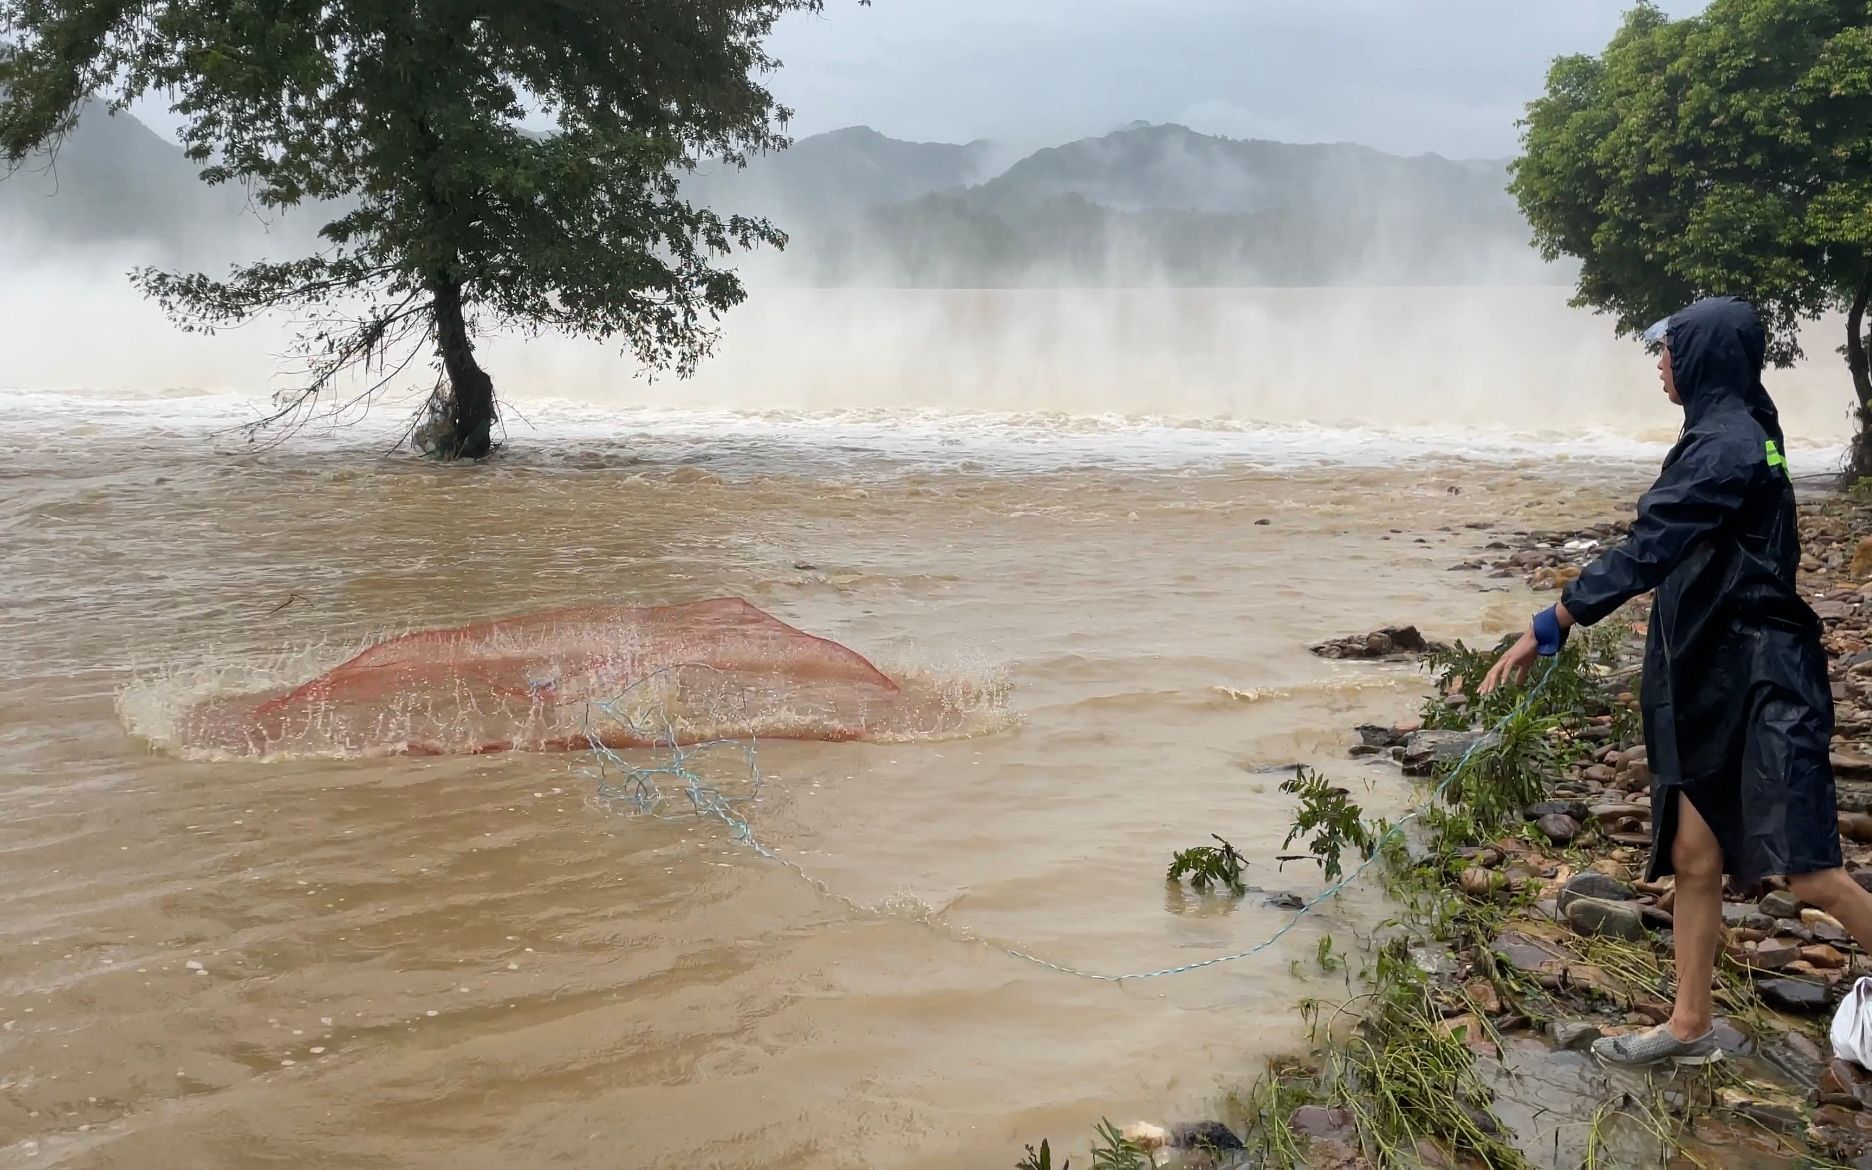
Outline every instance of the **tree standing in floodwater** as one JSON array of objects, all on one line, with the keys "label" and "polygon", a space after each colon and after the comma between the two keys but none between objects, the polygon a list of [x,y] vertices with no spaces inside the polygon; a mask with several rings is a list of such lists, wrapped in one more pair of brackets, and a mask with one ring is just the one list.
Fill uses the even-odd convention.
[{"label": "tree standing in floodwater", "polygon": [[[236,267],[225,279],[142,269],[132,277],[184,330],[214,332],[274,309],[299,310],[301,375],[272,421],[293,418],[338,391],[346,371],[362,370],[366,400],[428,348],[440,373],[417,444],[439,458],[478,458],[491,452],[497,414],[493,380],[476,362],[474,337],[491,329],[556,330],[621,343],[644,365],[689,374],[714,343],[716,319],[746,296],[738,277],[715,263],[737,249],[786,241],[768,221],[695,208],[679,196],[677,177],[703,157],[741,166],[749,153],[785,147],[777,128],[789,114],[755,78],[778,66],[761,45],[782,13],[820,9],[823,0],[559,0],[489,5],[450,0],[326,0],[225,6],[180,0],[0,0],[0,152],[11,166],[55,145],[100,94],[117,110],[154,91],[170,95],[185,149],[207,183],[242,182],[262,209],[312,206],[327,216],[319,255]],[[526,129],[535,114],[551,120],[549,133]]]},{"label": "tree standing in floodwater", "polygon": [[1872,897],[1843,871],[1830,758],[1833,710],[1819,621],[1796,589],[1800,552],[1795,503],[1776,409],[1760,381],[1766,341],[1759,315],[1746,301],[1724,297],[1699,301],[1649,329],[1665,393],[1685,411],[1684,429],[1658,480],[1642,498],[1629,540],[1592,563],[1487,674],[1482,691],[1525,677],[1537,656],[1558,654],[1572,624],[1592,626],[1641,593],[1655,589],[1642,682],[1644,733],[1653,780],[1650,879],[1675,875],[1674,937],[1678,978],[1673,1015],[1652,1031],[1597,1040],[1593,1052],[1612,1065],[1704,1064],[1722,1057],[1713,1029],[1712,991],[1725,873],[1747,889],[1770,875],[1784,876],[1795,896],[1832,914],[1866,947],[1872,950]]}]

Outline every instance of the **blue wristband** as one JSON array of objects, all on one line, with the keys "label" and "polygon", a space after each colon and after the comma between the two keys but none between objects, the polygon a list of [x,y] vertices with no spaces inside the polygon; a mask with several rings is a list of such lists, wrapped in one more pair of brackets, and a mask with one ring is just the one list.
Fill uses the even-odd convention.
[{"label": "blue wristband", "polygon": [[1533,616],[1532,627],[1536,640],[1538,654],[1544,657],[1551,657],[1558,654],[1567,640],[1567,631],[1561,627],[1555,607],[1551,607]]}]

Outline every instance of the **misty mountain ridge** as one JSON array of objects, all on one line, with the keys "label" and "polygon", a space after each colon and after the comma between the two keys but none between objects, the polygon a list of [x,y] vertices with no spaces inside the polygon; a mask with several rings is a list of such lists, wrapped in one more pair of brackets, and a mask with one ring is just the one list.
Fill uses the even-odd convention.
[{"label": "misty mountain ridge", "polygon": [[1168,210],[1216,214],[1331,208],[1359,211],[1379,200],[1409,206],[1438,206],[1448,212],[1467,213],[1514,207],[1506,191],[1506,163],[1491,169],[1470,167],[1432,155],[1406,158],[1351,144],[1296,144],[1206,136],[1180,124],[1134,127],[1037,151],[983,185],[982,194],[991,199],[1040,199],[1073,195],[1115,211]]},{"label": "misty mountain ridge", "polygon": [[62,247],[133,249],[152,262],[182,265],[215,264],[255,255],[256,249],[274,253],[313,246],[323,219],[311,211],[289,217],[279,211],[258,209],[238,184],[206,185],[180,147],[128,113],[111,114],[95,103],[55,151],[31,156],[10,173],[0,171],[0,254],[13,249],[51,253]]},{"label": "misty mountain ridge", "polygon": [[804,217],[815,221],[833,219],[871,208],[909,201],[929,194],[970,185],[991,177],[1011,162],[1000,147],[986,139],[964,144],[920,143],[895,140],[869,127],[855,126],[798,139],[788,150],[751,158],[744,170],[707,160],[682,181],[686,197],[721,209],[782,219]]},{"label": "misty mountain ridge", "polygon": [[[943,286],[1559,283],[1564,277],[1532,252],[1527,227],[1506,190],[1506,162],[1399,156],[1352,144],[1295,144],[1204,135],[1182,125],[1133,123],[1112,132],[1026,153],[986,139],[961,144],[905,142],[860,125],[799,139],[789,150],[755,157],[744,170],[706,161],[681,179],[684,196],[721,210],[768,216],[792,236],[784,255],[758,254],[735,261],[759,280],[786,284]],[[11,237],[3,250],[85,248],[134,242],[176,267],[216,266],[260,248],[271,255],[308,246],[324,218],[315,211],[258,214],[237,186],[207,187],[179,148],[127,113],[104,117],[101,109],[85,115],[49,169],[35,162],[0,180],[0,231]]]},{"label": "misty mountain ridge", "polygon": [[[812,150],[812,188],[787,188],[782,173],[752,165],[742,174],[725,176],[708,200],[724,210],[791,211],[779,219],[793,237],[783,263],[759,265],[773,280],[822,286],[1003,287],[1259,286],[1564,283],[1568,271],[1542,262],[1529,243],[1530,231],[1508,193],[1506,160],[1451,160],[1432,154],[1404,158],[1354,144],[1293,144],[1203,135],[1183,125],[1135,123],[1109,133],[1031,152],[970,184],[956,176],[997,157],[995,143],[949,145],[901,143],[863,127],[801,141]],[[895,173],[918,177],[881,195],[869,180],[885,150],[910,164]]]}]

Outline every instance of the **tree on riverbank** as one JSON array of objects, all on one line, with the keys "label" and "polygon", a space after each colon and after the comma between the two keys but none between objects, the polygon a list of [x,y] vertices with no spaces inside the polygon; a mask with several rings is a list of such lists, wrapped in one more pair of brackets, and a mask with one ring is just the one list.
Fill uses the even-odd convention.
[{"label": "tree on riverbank", "polygon": [[1613,313],[1621,334],[1633,334],[1702,294],[1735,294],[1754,301],[1772,332],[1770,359],[1783,366],[1802,356],[1794,330],[1800,322],[1842,310],[1847,316],[1843,352],[1854,391],[1858,434],[1850,460],[1858,474],[1872,474],[1872,371],[1868,370],[1866,315],[1872,296],[1872,43],[1872,19],[1863,0],[1716,0],[1700,15],[1672,21],[1647,2],[1635,8],[1602,54],[1556,59],[1543,96],[1530,103],[1511,185],[1545,258],[1572,256],[1583,261],[1574,303]]},{"label": "tree on riverbank", "polygon": [[[368,397],[428,350],[440,374],[418,442],[439,458],[480,457],[490,452],[497,407],[492,380],[475,359],[475,338],[492,330],[555,330],[620,343],[645,365],[688,373],[711,348],[718,316],[745,297],[740,280],[717,262],[734,251],[786,239],[766,220],[701,210],[679,197],[676,178],[700,156],[738,165],[751,153],[786,146],[778,128],[788,115],[757,79],[778,65],[761,46],[781,14],[821,8],[822,0],[560,0],[490,5],[451,0],[295,0],[263,6],[182,0],[0,0],[0,152],[13,166],[55,145],[96,97],[119,109],[152,92],[170,97],[185,148],[209,184],[241,182],[262,209],[305,207],[327,217],[317,255],[238,266],[225,278],[142,269],[132,279],[185,329],[214,332],[272,310],[298,311],[303,378],[281,405],[284,418],[336,393],[348,371],[362,371]],[[529,114],[551,120],[551,133],[529,132]]]}]

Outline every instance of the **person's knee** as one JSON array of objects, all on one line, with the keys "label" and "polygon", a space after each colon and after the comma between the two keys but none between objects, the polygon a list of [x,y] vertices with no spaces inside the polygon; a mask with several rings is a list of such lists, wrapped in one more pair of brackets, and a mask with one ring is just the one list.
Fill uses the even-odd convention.
[{"label": "person's knee", "polygon": [[1720,883],[1722,876],[1722,857],[1720,847],[1714,840],[1698,841],[1690,839],[1689,835],[1680,833],[1672,843],[1671,856],[1672,865],[1678,884],[1699,884]]}]

